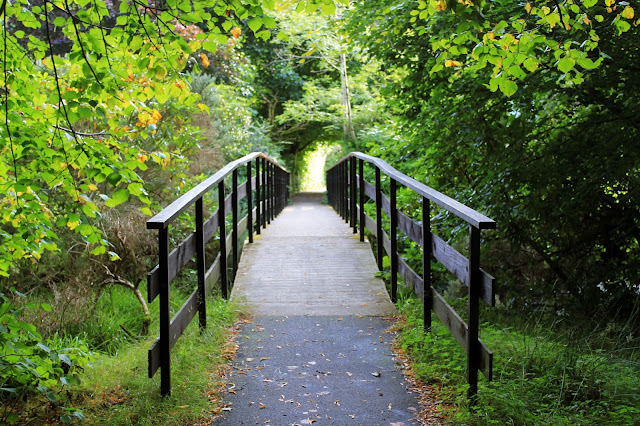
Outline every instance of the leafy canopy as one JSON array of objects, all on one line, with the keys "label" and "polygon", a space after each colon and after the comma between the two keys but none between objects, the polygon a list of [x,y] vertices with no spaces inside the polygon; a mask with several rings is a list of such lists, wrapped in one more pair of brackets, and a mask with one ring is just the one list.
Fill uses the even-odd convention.
[{"label": "leafy canopy", "polygon": [[[205,51],[213,52],[231,36],[236,37],[239,23],[245,21],[258,38],[270,39],[275,22],[265,12],[281,6],[272,0],[224,1],[217,2],[176,0],[157,1],[149,0],[7,0],[0,3],[1,20],[0,53],[2,58],[0,106],[0,276],[8,276],[16,263],[28,259],[36,262],[45,250],[57,250],[57,227],[67,227],[78,234],[95,255],[106,253],[110,246],[98,226],[102,210],[133,200],[145,214],[150,214],[153,201],[145,189],[145,176],[149,167],[171,168],[184,150],[193,145],[180,136],[185,132],[189,110],[207,110],[189,90],[189,79],[182,73],[194,56]],[[333,0],[298,1],[298,10],[333,12],[336,7]]]}]

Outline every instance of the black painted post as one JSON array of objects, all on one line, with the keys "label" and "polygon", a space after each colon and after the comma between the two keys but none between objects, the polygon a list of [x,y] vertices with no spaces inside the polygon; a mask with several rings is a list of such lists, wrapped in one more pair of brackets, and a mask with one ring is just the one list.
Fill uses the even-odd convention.
[{"label": "black painted post", "polygon": [[391,178],[390,185],[390,235],[391,251],[390,255],[391,263],[391,300],[394,304],[397,300],[398,259],[397,248],[397,223],[398,219],[396,197],[396,183],[395,179]]},{"label": "black painted post", "polygon": [[431,329],[431,314],[433,303],[433,298],[431,286],[431,263],[432,245],[431,238],[430,215],[430,200],[423,196],[422,203],[422,248],[423,256],[422,260],[423,272],[423,326],[425,331]]},{"label": "black painted post", "polygon": [[266,186],[267,193],[266,200],[266,207],[267,205],[266,214],[266,218],[267,224],[271,224],[272,214],[272,203],[273,191],[271,175],[272,170],[271,163],[267,161],[265,164]]},{"label": "black painted post", "polygon": [[248,229],[248,237],[249,243],[253,243],[253,230],[254,232],[253,223],[253,199],[252,176],[252,163],[250,160],[247,164],[247,177],[246,190],[247,194],[248,222],[247,231]]},{"label": "black painted post", "polygon": [[378,268],[381,272],[383,270],[383,266],[384,248],[383,243],[382,220],[382,200],[381,177],[380,169],[376,165],[375,169],[376,191],[376,220],[377,258]]},{"label": "black painted post", "polygon": [[228,291],[227,264],[226,241],[226,223],[225,200],[225,196],[224,179],[218,184],[219,206],[218,210],[219,214],[219,239],[220,255],[221,291],[224,299],[228,299]]},{"label": "black painted post", "polygon": [[266,229],[268,215],[267,202],[267,162],[265,158],[262,158],[262,181],[263,185],[262,187],[263,195],[262,200],[263,204],[262,227]]},{"label": "black painted post", "polygon": [[338,193],[339,201],[338,199],[339,209],[339,213],[342,219],[343,217],[344,219],[343,202],[343,175],[342,164],[341,162],[338,166],[338,178],[337,176],[339,188],[338,189]]},{"label": "black painted post", "polygon": [[262,218],[261,209],[261,169],[260,165],[261,161],[261,157],[257,157],[256,160],[256,234],[260,235],[261,231],[261,222]]},{"label": "black painted post", "polygon": [[231,282],[235,281],[235,277],[237,272],[238,266],[239,243],[238,226],[238,170],[234,169],[232,173],[232,247],[232,271]]},{"label": "black painted post", "polygon": [[170,350],[170,303],[169,280],[169,248],[168,233],[169,231],[168,226],[159,229],[159,257],[160,285],[160,343],[161,393],[162,396],[169,396],[171,392]]},{"label": "black painted post", "polygon": [[206,270],[204,243],[205,244],[204,238],[203,223],[204,219],[203,202],[202,198],[200,198],[195,202],[196,216],[196,262],[198,286],[198,301],[199,323],[201,329],[206,329],[206,286],[205,284]]},{"label": "black painted post", "polygon": [[359,159],[359,184],[360,188],[359,193],[359,209],[360,239],[361,242],[364,242],[365,232],[365,211],[364,207],[365,201],[365,195],[364,170],[364,160]]},{"label": "black painted post", "polygon": [[351,157],[350,162],[350,185],[351,189],[350,194],[351,203],[350,201],[351,217],[351,225],[353,229],[353,233],[356,234],[357,232],[357,222],[356,199],[357,195],[356,188],[357,183],[356,176],[356,157]]},{"label": "black painted post", "polygon": [[478,338],[479,338],[479,305],[480,287],[481,283],[480,278],[479,264],[480,256],[480,230],[471,225],[470,230],[469,263],[469,282],[468,305],[468,323],[467,346],[468,350],[467,357],[467,375],[469,386],[468,397],[473,405],[476,402],[478,387],[479,354],[480,354]]},{"label": "black painted post", "polygon": [[350,220],[350,211],[351,213],[350,204],[349,190],[350,188],[350,178],[349,174],[350,170],[349,163],[346,159],[343,163],[344,171],[344,196],[345,212],[344,221],[348,224]]}]

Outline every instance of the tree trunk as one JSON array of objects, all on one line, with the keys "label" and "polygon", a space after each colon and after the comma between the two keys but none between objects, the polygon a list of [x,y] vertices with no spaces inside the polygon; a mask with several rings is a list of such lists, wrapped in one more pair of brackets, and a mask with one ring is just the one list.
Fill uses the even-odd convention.
[{"label": "tree trunk", "polygon": [[346,56],[343,52],[340,56],[340,69],[342,93],[342,103],[344,110],[344,118],[343,135],[345,140],[350,140],[355,142],[357,140],[353,124],[351,107],[346,60]]}]

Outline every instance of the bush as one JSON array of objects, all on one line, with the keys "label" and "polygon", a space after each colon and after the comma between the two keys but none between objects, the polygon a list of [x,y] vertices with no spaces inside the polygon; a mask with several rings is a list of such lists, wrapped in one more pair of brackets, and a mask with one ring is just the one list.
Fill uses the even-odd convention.
[{"label": "bush", "polygon": [[[61,421],[70,423],[74,418],[83,419],[82,413],[64,405],[68,402],[68,390],[80,383],[80,376],[84,369],[95,359],[92,353],[83,345],[68,347],[56,347],[45,345],[35,326],[21,320],[22,310],[17,308],[4,294],[0,292],[0,400],[5,408],[0,412],[0,422],[14,423],[20,418],[13,408],[14,404],[21,404],[34,395],[40,394],[45,396],[51,405],[62,410]],[[44,304],[26,304],[29,309],[51,310],[51,306]],[[15,292],[18,297],[24,297],[21,293]]]}]

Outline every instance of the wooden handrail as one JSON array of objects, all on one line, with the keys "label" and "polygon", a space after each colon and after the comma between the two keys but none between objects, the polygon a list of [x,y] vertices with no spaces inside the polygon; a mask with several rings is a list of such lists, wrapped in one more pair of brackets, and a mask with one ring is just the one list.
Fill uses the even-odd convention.
[{"label": "wooden handrail", "polygon": [[352,152],[338,161],[334,167],[352,158],[356,158],[361,159],[377,167],[388,176],[401,184],[449,211],[479,229],[495,229],[496,225],[495,221],[455,200],[400,172],[381,159],[359,152]]},{"label": "wooden handrail", "polygon": [[278,165],[277,162],[265,154],[260,152],[254,152],[243,157],[228,164],[212,176],[211,176],[181,196],[152,218],[147,221],[147,229],[159,229],[167,227],[172,222],[198,199],[202,197],[207,192],[212,189],[239,167],[257,158],[263,158],[270,163],[274,164],[286,173],[286,169]]},{"label": "wooden handrail", "polygon": [[[170,367],[170,350],[198,312],[200,328],[206,328],[206,296],[218,279],[223,297],[228,298],[228,280],[234,278],[238,268],[240,236],[249,230],[249,242],[253,242],[253,231],[260,233],[260,227],[265,225],[285,207],[288,197],[289,173],[264,153],[254,152],[228,164],[219,171],[180,197],[147,222],[147,228],[159,230],[159,264],[148,273],[147,297],[150,304],[158,295],[160,299],[160,335],[148,351],[148,374],[150,378],[161,368],[161,393],[164,397],[171,392]],[[169,310],[170,282],[195,256],[196,262],[198,285],[178,312],[171,319]],[[173,251],[169,252],[169,233],[171,223],[182,213],[195,203],[195,231],[182,241]],[[203,195],[217,187],[218,193],[218,209],[205,221],[204,216]],[[207,270],[205,255],[205,244],[218,232],[221,250],[211,265]],[[239,201],[248,198],[247,204],[248,214],[239,219]],[[238,184],[238,170],[244,164],[247,168],[247,179],[242,184]],[[230,175],[232,179],[230,196],[225,194],[225,180]],[[232,215],[231,234],[227,236],[226,227],[227,215]],[[227,259],[231,254],[230,275],[227,266]],[[255,174],[253,171],[255,159]]]},{"label": "wooden handrail", "polygon": [[[391,261],[390,269],[391,299],[395,303],[397,295],[397,280],[399,274],[415,293],[424,300],[424,328],[429,329],[431,325],[431,311],[435,312],[444,325],[467,352],[467,377],[469,385],[468,396],[474,400],[477,393],[478,372],[482,371],[488,380],[492,380],[493,355],[478,337],[479,321],[479,299],[492,307],[495,302],[494,290],[495,279],[480,268],[480,233],[482,229],[494,229],[497,225],[492,219],[433,189],[400,172],[381,159],[358,152],[352,152],[341,159],[327,171],[328,198],[331,205],[357,232],[359,221],[360,239],[364,240],[364,230],[368,229],[376,238],[378,269],[383,270],[383,251],[387,253]],[[431,231],[430,208],[432,202],[452,213],[469,224],[469,257],[465,257]],[[469,288],[467,324],[431,285],[431,258],[437,259],[457,278]],[[420,195],[422,199],[422,222],[415,221],[396,207],[396,191],[398,183]],[[422,276],[414,271],[401,257],[397,251],[397,230],[422,247]],[[375,221],[364,212],[365,199],[374,200],[376,211]],[[375,185],[364,179],[364,162],[374,167]],[[382,192],[381,173],[385,173],[390,179],[389,196]],[[382,212],[386,213],[390,223],[390,236],[382,228]]]}]

